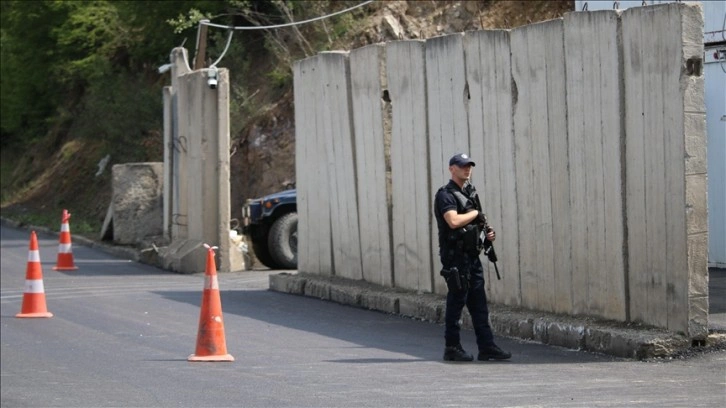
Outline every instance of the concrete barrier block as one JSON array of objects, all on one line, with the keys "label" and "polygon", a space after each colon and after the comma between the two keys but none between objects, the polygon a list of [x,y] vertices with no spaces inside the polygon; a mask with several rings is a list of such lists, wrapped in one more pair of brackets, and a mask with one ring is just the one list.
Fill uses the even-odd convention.
[{"label": "concrete barrier block", "polygon": [[708,237],[707,233],[688,235],[688,264],[689,274],[688,283],[689,281],[688,294],[690,298],[708,296],[709,290],[708,285],[709,281],[708,268]]},{"label": "concrete barrier block", "polygon": [[350,287],[334,285],[330,287],[329,295],[330,293],[330,300],[336,302],[343,304],[354,306],[360,306],[361,303],[362,291],[359,287]]},{"label": "concrete barrier block", "polygon": [[288,280],[286,276],[281,276],[282,274],[277,275],[269,275],[268,280],[269,278],[269,289],[273,291],[281,292],[286,293],[291,293],[287,291],[287,286]]},{"label": "concrete barrier block", "polygon": [[419,303],[414,295],[402,294],[399,297],[399,313],[404,316],[413,317],[419,317]]},{"label": "concrete barrier block", "polygon": [[426,320],[431,322],[442,323],[445,321],[445,301],[433,299],[426,302],[425,315],[422,317]]},{"label": "concrete barrier block", "polygon": [[703,54],[703,38],[704,18],[703,9],[700,2],[689,2],[687,3],[677,4],[669,7],[680,6],[681,18],[681,33],[684,46],[684,53],[683,55],[685,59],[692,58],[702,58]]},{"label": "concrete barrier block", "polygon": [[621,339],[629,344],[624,346],[634,351],[634,355],[628,356],[642,359],[668,356],[680,349],[686,349],[689,345],[689,340],[684,337],[678,338],[652,338],[643,340],[642,338],[635,337]]},{"label": "concrete barrier block", "polygon": [[513,311],[506,309],[500,309],[494,305],[490,305],[490,319],[492,328],[497,335],[515,337],[530,340],[534,339],[534,318],[526,313]]},{"label": "concrete barrier block", "polygon": [[709,300],[708,296],[703,296],[691,297],[689,300],[689,321],[688,323],[689,337],[694,340],[705,340],[708,335],[708,322]]},{"label": "concrete barrier block", "polygon": [[399,299],[397,293],[382,291],[384,292],[366,292],[364,296],[362,296],[360,305],[364,308],[381,311],[386,313],[399,314]]},{"label": "concrete barrier block", "polygon": [[585,333],[585,328],[580,325],[575,325],[567,323],[549,322],[547,329],[549,344],[574,349],[582,349],[585,345],[584,335]]},{"label": "concrete barrier block", "polygon": [[158,253],[159,261],[163,268],[182,273],[204,273],[206,268],[206,259],[205,252],[202,252],[203,246],[203,242],[196,240],[178,240],[165,247],[160,248]]},{"label": "concrete barrier block", "polygon": [[304,295],[307,296],[314,297],[326,300],[330,300],[330,283],[320,280],[308,280],[304,288]]},{"label": "concrete barrier block", "polygon": [[707,150],[706,127],[706,118],[705,114],[697,113],[685,113],[684,118],[685,142],[685,173],[688,175],[699,174],[703,174],[707,172]]},{"label": "concrete barrier block", "polygon": [[401,294],[399,297],[399,312],[401,315],[418,318],[428,321],[439,322],[442,318],[443,305],[439,299],[430,296],[415,294]]},{"label": "concrete barrier block", "polygon": [[511,316],[505,314],[493,313],[490,309],[490,324],[494,332],[498,335],[510,337],[518,337],[517,333],[516,322]]},{"label": "concrete barrier block", "polygon": [[681,84],[683,88],[684,96],[684,111],[687,113],[705,113],[705,81],[703,76],[683,76],[681,80]]},{"label": "concrete barrier block", "polygon": [[627,358],[634,358],[636,353],[633,348],[632,342],[625,337],[616,335],[612,330],[594,327],[585,329],[584,340],[584,349],[589,351],[600,352],[606,351],[611,355]]},{"label": "concrete barrier block", "polygon": [[548,330],[548,325],[546,320],[542,318],[535,318],[533,322],[532,329],[532,336],[533,340],[546,344],[549,344],[549,338],[547,328]]},{"label": "concrete barrier block", "polygon": [[688,234],[702,233],[708,231],[707,200],[707,178],[705,174],[686,175],[686,216],[687,230]]},{"label": "concrete barrier block", "polygon": [[590,351],[604,350],[610,343],[610,339],[611,335],[609,331],[602,330],[595,328],[586,328],[584,335],[584,349]]},{"label": "concrete barrier block", "polygon": [[139,163],[117,164],[112,167],[112,187],[113,239],[115,243],[125,245],[136,245],[143,237],[163,235],[162,193],[163,183],[163,162],[149,162],[147,163]]},{"label": "concrete barrier block", "polygon": [[301,295],[303,295],[306,282],[306,279],[289,273],[279,273],[281,274],[269,275],[269,286],[271,290],[286,293]]},{"label": "concrete barrier block", "polygon": [[520,337],[524,339],[533,340],[534,338],[534,319],[528,318],[526,319],[519,319],[516,324],[515,328]]},{"label": "concrete barrier block", "polygon": [[607,326],[600,326],[594,325],[585,329],[584,337],[586,350],[606,353],[617,357],[643,359],[668,356],[679,350],[689,347],[689,341],[686,337],[673,335],[663,331],[644,328],[623,329]]}]

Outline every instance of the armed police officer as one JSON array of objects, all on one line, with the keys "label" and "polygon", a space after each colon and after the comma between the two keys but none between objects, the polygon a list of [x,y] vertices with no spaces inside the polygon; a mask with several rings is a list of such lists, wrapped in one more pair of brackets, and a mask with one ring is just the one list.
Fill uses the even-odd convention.
[{"label": "armed police officer", "polygon": [[511,358],[511,353],[503,351],[494,343],[493,334],[489,322],[489,314],[484,286],[484,278],[483,267],[479,257],[482,246],[480,233],[485,229],[485,236],[491,243],[496,237],[494,230],[489,227],[478,203],[475,190],[470,181],[472,169],[476,164],[464,153],[454,155],[449,162],[451,181],[437,191],[434,203],[434,211],[437,222],[440,257],[443,267],[441,274],[446,281],[448,289],[445,316],[445,344],[444,361],[473,361],[473,356],[464,350],[460,341],[460,320],[464,305],[469,309],[475,333],[478,349],[478,360],[503,360]]}]

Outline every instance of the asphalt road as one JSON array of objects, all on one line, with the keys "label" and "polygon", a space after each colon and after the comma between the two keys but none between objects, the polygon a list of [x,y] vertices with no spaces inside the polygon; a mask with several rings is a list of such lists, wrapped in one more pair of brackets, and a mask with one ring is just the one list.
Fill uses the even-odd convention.
[{"label": "asphalt road", "polygon": [[[1,379],[0,398],[2,407],[488,407],[518,406],[523,407],[710,407],[726,405],[726,352],[704,353],[688,359],[633,361],[497,337],[498,345],[514,353],[510,362],[442,363],[443,327],[435,324],[267,290],[269,270],[219,274],[227,348],[236,361],[211,363],[187,362],[187,357],[194,352],[204,275],[180,275],[122,259],[74,243],[73,252],[78,271],[54,272],[58,244],[56,236],[38,234],[48,310],[55,316],[48,319],[21,319],[14,316],[21,310],[30,232],[2,226],[0,230]],[[464,332],[464,347],[474,352],[473,332]]]}]

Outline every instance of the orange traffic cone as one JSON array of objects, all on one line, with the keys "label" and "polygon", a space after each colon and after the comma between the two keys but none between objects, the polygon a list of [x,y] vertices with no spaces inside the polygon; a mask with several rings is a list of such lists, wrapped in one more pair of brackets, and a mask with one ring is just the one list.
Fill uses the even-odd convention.
[{"label": "orange traffic cone", "polygon": [[15,315],[19,318],[37,318],[41,317],[48,318],[54,315],[48,312],[46,303],[40,259],[37,238],[35,231],[32,231],[30,240],[29,251],[26,273],[25,287],[21,312]]},{"label": "orange traffic cone", "polygon": [[206,244],[203,245],[208,249],[205,276],[205,284],[203,293],[198,332],[195,354],[189,356],[187,361],[234,361],[234,357],[227,353],[222,314],[221,301],[214,257],[216,247],[211,247]]},{"label": "orange traffic cone", "polygon": [[74,265],[74,261],[72,251],[71,235],[70,232],[69,221],[71,214],[64,208],[62,215],[62,219],[57,261],[56,266],[52,269],[59,271],[77,270],[79,268]]}]

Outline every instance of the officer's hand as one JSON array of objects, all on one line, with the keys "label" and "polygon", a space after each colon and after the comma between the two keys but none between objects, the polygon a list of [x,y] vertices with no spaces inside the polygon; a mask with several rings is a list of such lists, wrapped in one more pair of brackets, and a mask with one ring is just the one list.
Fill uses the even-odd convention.
[{"label": "officer's hand", "polygon": [[489,228],[486,235],[488,240],[492,242],[496,239],[496,235],[495,231],[491,228]]}]

